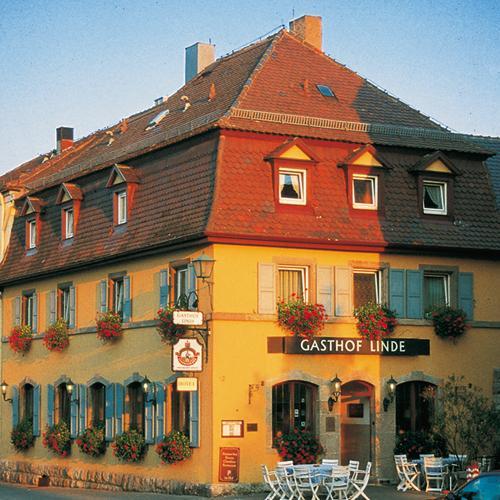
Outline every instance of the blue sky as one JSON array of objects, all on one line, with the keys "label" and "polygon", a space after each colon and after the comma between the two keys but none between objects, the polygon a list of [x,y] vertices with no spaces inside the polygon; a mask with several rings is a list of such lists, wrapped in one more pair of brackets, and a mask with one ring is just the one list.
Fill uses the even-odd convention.
[{"label": "blue sky", "polygon": [[55,147],[55,129],[59,126],[75,127],[75,137],[81,137],[152,105],[154,98],[170,93],[183,84],[185,47],[197,41],[213,41],[219,57],[256,39],[276,27],[304,14],[322,15],[325,52],[426,114],[460,132],[500,136],[500,2],[493,0],[410,0],[238,1],[212,0],[172,1],[80,0],[10,1],[0,1],[0,109],[2,125],[0,136],[0,172],[4,172],[37,155]]}]

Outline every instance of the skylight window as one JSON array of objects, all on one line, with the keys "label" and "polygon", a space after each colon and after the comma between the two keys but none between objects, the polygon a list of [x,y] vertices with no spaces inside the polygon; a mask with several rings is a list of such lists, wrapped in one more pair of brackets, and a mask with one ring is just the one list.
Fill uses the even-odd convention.
[{"label": "skylight window", "polygon": [[326,97],[336,97],[334,93],[330,87],[326,85],[318,84],[316,86],[321,94]]},{"label": "skylight window", "polygon": [[146,131],[155,127],[169,114],[169,110],[167,109],[166,109],[157,114],[148,124],[147,128],[146,126]]}]

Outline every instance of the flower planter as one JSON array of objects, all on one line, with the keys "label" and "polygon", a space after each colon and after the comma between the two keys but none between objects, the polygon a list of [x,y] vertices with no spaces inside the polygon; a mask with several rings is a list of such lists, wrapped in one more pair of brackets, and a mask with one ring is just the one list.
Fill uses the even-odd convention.
[{"label": "flower planter", "polygon": [[324,327],[327,317],[324,306],[320,304],[310,304],[305,302],[293,293],[289,301],[283,300],[277,303],[278,317],[278,324],[284,329],[293,335],[310,339],[319,333]]},{"label": "flower planter", "polygon": [[51,324],[47,330],[44,335],[43,341],[46,348],[50,351],[61,352],[69,346],[69,336],[66,322],[62,319],[58,319],[57,321]]},{"label": "flower planter", "polygon": [[46,431],[43,436],[43,445],[57,455],[64,457],[69,455],[71,447],[70,433],[68,425],[64,422],[60,422],[51,426],[47,426]]},{"label": "flower planter", "polygon": [[12,330],[10,335],[8,338],[10,348],[15,352],[20,353],[25,353],[29,351],[33,338],[33,332],[31,327],[27,325],[21,326],[15,326]]},{"label": "flower planter", "polygon": [[396,315],[394,311],[393,311],[385,305],[377,304],[373,302],[368,302],[368,303],[354,310],[353,314],[357,321],[357,329],[359,334],[368,340],[379,340],[391,334],[394,330],[397,324]]},{"label": "flower planter", "polygon": [[161,442],[157,444],[156,451],[163,462],[169,464],[173,464],[184,460],[192,456],[192,452],[188,437],[181,432],[176,431],[172,431],[167,435],[165,436]]},{"label": "flower planter", "polygon": [[273,444],[282,460],[293,460],[294,464],[305,464],[316,463],[320,457],[324,452],[323,448],[316,437],[311,432],[295,429],[288,434],[284,434],[278,431]]},{"label": "flower planter", "polygon": [[117,339],[121,338],[123,332],[122,327],[122,319],[120,315],[113,312],[109,311],[99,315],[96,322],[97,332],[97,337],[104,342],[113,341]]},{"label": "flower planter", "polygon": [[22,419],[11,432],[11,442],[14,447],[17,451],[23,451],[28,449],[33,446],[35,439],[33,435],[33,425],[31,420],[26,419]]},{"label": "flower planter", "polygon": [[182,325],[175,325],[173,321],[173,313],[176,308],[172,306],[168,306],[157,311],[157,318],[156,318],[158,322],[157,331],[161,338],[162,342],[173,344],[180,338],[184,335],[186,331],[186,327]]},{"label": "flower planter", "polygon": [[124,462],[132,462],[130,463],[139,462],[144,457],[146,450],[146,446],[144,436],[135,430],[131,430],[125,432],[118,436],[116,436],[112,446],[114,455],[120,460]]},{"label": "flower planter", "polygon": [[430,318],[433,323],[435,332],[439,337],[451,339],[454,341],[459,337],[463,335],[469,326],[467,323],[467,314],[462,310],[453,308],[448,306],[444,306],[435,310],[430,313]]},{"label": "flower planter", "polygon": [[85,429],[78,437],[75,441],[81,452],[94,457],[97,457],[104,454],[106,450],[105,435],[103,426],[96,427],[90,427]]}]

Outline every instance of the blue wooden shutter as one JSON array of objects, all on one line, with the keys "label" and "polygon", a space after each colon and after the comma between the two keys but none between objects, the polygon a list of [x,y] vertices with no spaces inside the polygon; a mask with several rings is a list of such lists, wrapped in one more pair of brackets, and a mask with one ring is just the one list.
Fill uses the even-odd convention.
[{"label": "blue wooden shutter", "polygon": [[47,424],[50,428],[53,425],[54,421],[54,386],[50,384],[48,385],[47,386]]},{"label": "blue wooden shutter", "polygon": [[113,384],[108,384],[105,389],[105,437],[106,441],[111,441],[113,438],[113,420],[115,407],[114,402],[114,389]]},{"label": "blue wooden shutter", "polygon": [[169,292],[169,270],[161,270],[159,275],[160,281],[160,302],[159,304],[160,308],[164,308],[168,306]]},{"label": "blue wooden shutter", "polygon": [[153,396],[153,389],[151,384],[149,388],[148,393],[144,395],[145,399],[145,442],[149,444],[153,443],[154,439],[153,408],[152,400]]},{"label": "blue wooden shutter", "polygon": [[101,313],[103,313],[107,312],[108,306],[107,308],[107,303],[108,285],[107,280],[101,280],[100,284],[99,297],[99,309]]},{"label": "blue wooden shutter", "polygon": [[341,267],[337,266],[335,269],[335,316],[352,316],[353,311],[352,307],[351,291],[352,275],[350,267]]},{"label": "blue wooden shutter", "polygon": [[124,276],[123,279],[124,294],[123,313],[123,322],[130,322],[131,318],[132,309],[131,304],[131,287],[130,276]]},{"label": "blue wooden shutter", "polygon": [[259,263],[258,266],[258,312],[261,314],[274,314],[276,311],[276,289],[275,268],[275,264]]},{"label": "blue wooden shutter", "polygon": [[163,383],[156,383],[157,396],[156,417],[156,430],[155,434],[157,443],[161,441],[165,433],[165,429],[164,425],[165,419],[165,389]]},{"label": "blue wooden shutter", "polygon": [[15,326],[19,326],[21,323],[21,298],[20,296],[16,296],[13,301],[13,321]]},{"label": "blue wooden shutter", "polygon": [[405,271],[400,269],[390,269],[389,278],[390,308],[395,311],[400,318],[406,317],[405,292]]},{"label": "blue wooden shutter", "polygon": [[70,415],[70,438],[76,438],[78,434],[78,400],[79,388],[78,383],[74,385],[73,393],[71,394]]},{"label": "blue wooden shutter", "polygon": [[333,314],[333,267],[329,266],[317,266],[317,295],[316,300],[318,304],[322,304],[325,308],[326,313],[330,318]]},{"label": "blue wooden shutter", "polygon": [[40,412],[41,392],[40,385],[38,384],[33,387],[33,436],[40,436],[40,427],[41,429],[40,420]]},{"label": "blue wooden shutter", "polygon": [[406,295],[407,299],[406,310],[408,318],[417,319],[422,318],[423,314],[423,300],[422,296],[423,282],[423,272],[415,270],[406,270]]},{"label": "blue wooden shutter", "polygon": [[196,300],[196,287],[197,289],[196,276],[194,266],[191,262],[187,267],[188,281],[188,285],[187,294],[189,298],[188,309],[197,309],[197,305],[195,304]]},{"label": "blue wooden shutter", "polygon": [[460,272],[459,275],[458,289],[459,297],[459,307],[464,310],[469,320],[473,319],[474,300],[473,297],[473,273],[465,272]]},{"label": "blue wooden shutter", "polygon": [[75,328],[76,324],[76,290],[74,286],[69,287],[69,323],[68,327],[71,328]]},{"label": "blue wooden shutter", "polygon": [[87,388],[85,384],[80,384],[79,387],[79,428],[81,433],[86,429],[87,425]]},{"label": "blue wooden shutter", "polygon": [[48,320],[49,325],[53,324],[56,320],[56,306],[57,308],[56,299],[56,290],[51,290],[49,293],[49,322]]},{"label": "blue wooden shutter", "polygon": [[115,435],[121,435],[123,431],[123,423],[124,401],[124,390],[122,384],[117,383],[113,384],[114,388],[115,404],[114,414],[115,418]]},{"label": "blue wooden shutter", "polygon": [[35,293],[33,295],[33,322],[32,329],[35,334],[38,332],[38,315],[39,317],[38,310],[39,303],[38,296],[39,294]]},{"label": "blue wooden shutter", "polygon": [[198,390],[196,391],[190,392],[190,447],[200,447],[199,417],[199,381],[198,383]]},{"label": "blue wooden shutter", "polygon": [[12,389],[12,427],[14,428],[18,425],[19,421],[19,391],[17,386],[13,386]]}]

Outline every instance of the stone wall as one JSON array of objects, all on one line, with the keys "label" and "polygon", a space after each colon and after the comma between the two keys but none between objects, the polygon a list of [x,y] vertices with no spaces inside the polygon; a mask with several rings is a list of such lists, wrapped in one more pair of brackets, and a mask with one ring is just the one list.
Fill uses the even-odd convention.
[{"label": "stone wall", "polygon": [[263,485],[259,484],[203,484],[189,483],[137,475],[87,470],[79,468],[67,468],[58,466],[40,465],[24,462],[0,460],[0,480],[6,482],[33,485],[37,486],[42,478],[48,478],[50,486],[121,491],[151,492],[180,495],[192,495],[204,497],[245,494],[260,492],[264,490]]}]

